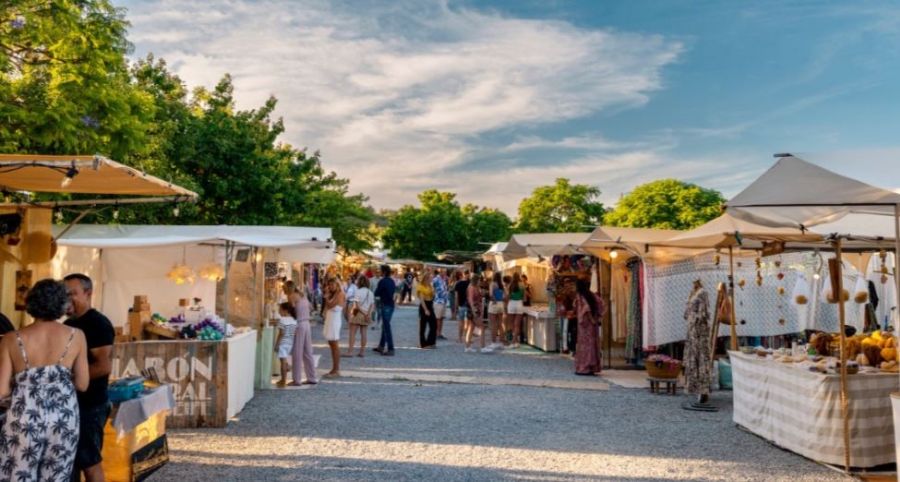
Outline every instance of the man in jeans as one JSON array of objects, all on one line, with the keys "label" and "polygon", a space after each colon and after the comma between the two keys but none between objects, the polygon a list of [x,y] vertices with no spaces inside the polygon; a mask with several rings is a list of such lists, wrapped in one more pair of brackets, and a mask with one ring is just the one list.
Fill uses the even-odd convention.
[{"label": "man in jeans", "polygon": [[104,428],[111,410],[107,392],[109,376],[111,371],[111,359],[115,334],[113,326],[108,318],[92,307],[92,280],[84,274],[71,274],[64,278],[70,301],[68,310],[69,318],[64,324],[83,331],[87,342],[90,381],[87,391],[77,393],[80,419],[80,432],[72,477],[72,481],[80,481],[82,472],[87,482],[101,482],[105,480],[101,465]]},{"label": "man in jeans", "polygon": [[394,344],[390,325],[395,305],[396,285],[391,275],[391,271],[390,267],[386,265],[381,265],[381,278],[379,281],[374,293],[376,300],[379,300],[381,307],[382,330],[379,345],[372,350],[380,353],[385,356],[394,356]]}]

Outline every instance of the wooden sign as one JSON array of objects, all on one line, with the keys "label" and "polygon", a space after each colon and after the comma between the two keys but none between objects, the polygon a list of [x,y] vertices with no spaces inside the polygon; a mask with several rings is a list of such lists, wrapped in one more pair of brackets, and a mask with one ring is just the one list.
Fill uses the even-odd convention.
[{"label": "wooden sign", "polygon": [[140,375],[143,369],[154,368],[162,383],[172,385],[176,404],[168,419],[168,426],[173,428],[224,427],[227,422],[227,405],[228,401],[227,384],[227,343],[210,341],[179,340],[175,341],[147,341],[115,344],[112,377],[116,378]]}]

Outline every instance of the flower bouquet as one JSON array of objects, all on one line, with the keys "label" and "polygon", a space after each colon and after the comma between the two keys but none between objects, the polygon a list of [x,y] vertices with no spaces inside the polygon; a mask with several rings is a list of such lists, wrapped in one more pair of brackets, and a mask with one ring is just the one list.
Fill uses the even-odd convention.
[{"label": "flower bouquet", "polygon": [[663,354],[653,354],[645,359],[645,367],[650,377],[667,379],[672,378],[677,378],[682,368],[682,362]]}]

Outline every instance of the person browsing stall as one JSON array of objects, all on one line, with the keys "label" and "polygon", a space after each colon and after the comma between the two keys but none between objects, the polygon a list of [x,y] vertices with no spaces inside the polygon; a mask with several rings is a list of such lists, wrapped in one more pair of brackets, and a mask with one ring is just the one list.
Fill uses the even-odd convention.
[{"label": "person browsing stall", "polygon": [[80,422],[80,430],[72,481],[79,480],[83,472],[86,482],[101,482],[106,480],[101,466],[104,428],[111,411],[111,405],[108,399],[108,384],[112,366],[112,354],[115,335],[113,325],[107,317],[92,307],[93,284],[91,279],[83,274],[70,274],[64,278],[69,299],[68,318],[66,325],[81,330],[84,334],[87,346],[90,382],[87,390],[78,394]]}]

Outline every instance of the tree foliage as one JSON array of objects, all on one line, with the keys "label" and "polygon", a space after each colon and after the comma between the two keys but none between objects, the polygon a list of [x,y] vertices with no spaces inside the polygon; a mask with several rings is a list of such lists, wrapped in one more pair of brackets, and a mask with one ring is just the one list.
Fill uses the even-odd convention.
[{"label": "tree foliage", "polygon": [[109,0],[20,0],[13,2],[0,2],[0,131],[0,152],[38,152],[48,154],[90,154],[101,152],[117,159],[126,159],[129,154],[145,151],[147,133],[153,113],[153,103],[149,96],[130,82],[126,55],[130,47],[125,36],[127,26],[122,9],[114,7]]},{"label": "tree foliage", "polygon": [[271,118],[278,101],[271,97],[258,109],[240,110],[236,107],[231,78],[227,74],[211,91],[196,89],[190,97],[180,79],[167,71],[165,64],[150,57],[134,66],[134,81],[155,100],[157,117],[151,135],[148,155],[138,162],[147,170],[196,191],[201,196],[196,204],[181,206],[177,218],[171,206],[134,210],[128,216],[119,216],[128,222],[205,224],[326,226],[332,228],[334,239],[345,249],[358,251],[371,245],[366,230],[375,213],[366,204],[366,196],[349,194],[349,181],[323,169],[318,151],[311,155],[276,140],[285,129],[281,120]]},{"label": "tree foliage", "polygon": [[720,192],[673,179],[663,179],[641,185],[625,196],[618,203],[615,209],[606,216],[606,223],[612,226],[687,230],[694,228],[721,215],[721,206],[725,201]]},{"label": "tree foliage", "polygon": [[604,205],[596,199],[602,194],[597,187],[583,184],[572,184],[568,179],[558,178],[553,185],[539,187],[533,190],[532,194],[519,203],[516,231],[527,233],[560,232],[575,232],[590,231],[592,226],[601,224],[604,213]]},{"label": "tree foliage", "polygon": [[469,204],[461,208],[454,193],[427,190],[419,194],[420,207],[407,205],[391,215],[389,225],[385,228],[382,238],[385,248],[389,249],[393,258],[409,258],[426,261],[434,260],[436,254],[446,250],[467,250],[476,251],[482,248],[480,243],[507,239],[511,231],[511,221],[504,213],[490,208],[482,208]]}]

